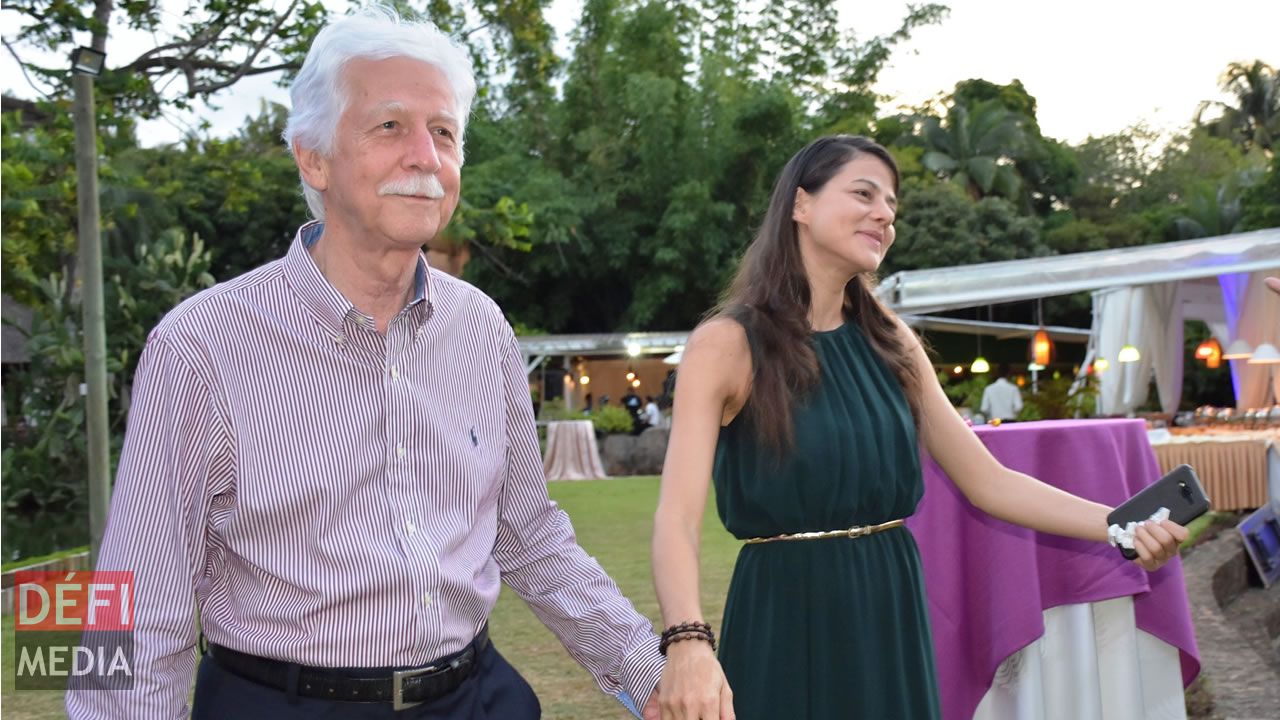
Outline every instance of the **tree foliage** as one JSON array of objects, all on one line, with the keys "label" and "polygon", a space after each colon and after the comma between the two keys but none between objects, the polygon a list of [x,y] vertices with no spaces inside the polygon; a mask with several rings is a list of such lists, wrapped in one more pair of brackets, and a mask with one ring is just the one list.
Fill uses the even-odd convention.
[{"label": "tree foliage", "polygon": [[924,139],[928,149],[922,160],[925,167],[959,185],[976,201],[992,195],[1015,199],[1021,192],[1023,184],[1015,163],[1022,156],[1026,143],[1023,126],[1024,118],[992,100],[963,104],[956,102],[950,107],[945,118],[928,117],[924,125]]},{"label": "tree foliage", "polygon": [[[189,5],[177,19],[157,0],[132,0],[118,4],[113,0],[17,0],[5,4],[5,9],[22,15],[21,28],[13,41],[5,41],[30,75],[53,89],[55,98],[66,94],[70,51],[77,44],[75,34],[89,32],[93,49],[107,53],[109,61],[97,81],[100,97],[117,115],[155,117],[168,106],[186,109],[198,98],[207,99],[248,76],[295,70],[326,16],[322,3],[292,0],[287,4],[264,3],[253,0],[207,0]],[[135,57],[118,57],[108,42],[113,31],[144,33],[156,39],[155,45]],[[56,58],[49,65],[42,57]]]},{"label": "tree foliage", "polygon": [[[522,332],[592,332],[688,329],[711,307],[761,220],[774,178],[788,157],[811,138],[832,132],[869,133],[893,152],[902,173],[897,239],[882,272],[1043,256],[1280,226],[1280,169],[1275,156],[1275,71],[1261,62],[1231,65],[1222,78],[1234,101],[1201,109],[1190,129],[1169,139],[1141,126],[1071,146],[1041,133],[1034,94],[1019,81],[963,80],[933,105],[890,115],[872,88],[894,52],[920,27],[944,21],[948,10],[936,3],[909,7],[896,31],[878,37],[839,27],[831,3],[815,0],[742,3],[729,0],[585,0],[564,58],[545,14],[552,0],[423,0],[395,5],[432,18],[469,50],[478,73],[479,95],[468,128],[462,199],[445,239],[471,249],[466,276],[495,298]],[[106,259],[113,430],[122,430],[132,369],[147,332],[163,312],[194,291],[280,256],[306,216],[295,166],[280,139],[287,111],[269,104],[230,137],[212,137],[201,127],[176,145],[142,146],[136,136],[136,122],[217,94],[247,75],[271,72],[286,80],[326,17],[318,1],[201,0],[175,19],[154,0],[18,0],[5,6],[23,16],[22,28],[5,42],[49,98],[3,115],[3,289],[36,312],[29,346],[38,361],[6,379],[4,454],[6,525],[41,511],[79,512],[83,502],[80,309],[75,302],[76,206],[70,115],[62,60],[43,66],[40,51],[64,55],[76,33],[88,32],[111,59],[98,87],[101,201]],[[110,51],[116,32],[150,32],[155,46],[131,59]],[[1087,322],[1087,299],[1046,305],[1046,321]]]},{"label": "tree foliage", "polygon": [[[1259,59],[1251,63],[1231,63],[1220,79],[1220,88],[1234,98],[1234,104],[1217,101],[1202,103],[1196,114],[1195,123],[1205,127],[1216,136],[1227,138],[1246,151],[1256,148],[1270,153],[1274,151],[1274,144],[1280,137],[1280,73]],[[1206,113],[1216,113],[1216,118],[1206,120]]]},{"label": "tree foliage", "polygon": [[903,187],[901,201],[904,211],[896,222],[897,238],[881,270],[886,274],[902,270],[960,265],[1035,257],[1049,254],[1049,250],[1040,240],[1040,222],[1037,218],[1020,214],[1011,202],[997,197],[988,197],[974,203],[959,186],[951,183],[926,184],[912,179]]},{"label": "tree foliage", "polygon": [[[715,0],[681,3],[587,0],[575,36],[576,46],[567,66],[563,94],[550,114],[560,141],[542,146],[537,137],[519,134],[520,120],[501,107],[474,128],[488,149],[465,169],[465,193],[486,203],[504,194],[527,201],[534,219],[528,256],[503,248],[484,250],[468,268],[469,277],[503,301],[523,322],[556,331],[689,327],[712,304],[763,210],[774,174],[800,144],[838,124],[864,132],[875,111],[871,86],[894,45],[908,38],[912,28],[939,20],[945,11],[935,4],[912,10],[895,33],[863,42],[837,31],[828,3],[792,2],[769,4],[757,15],[737,4]],[[838,108],[861,107],[859,120],[836,114]],[[488,142],[500,136],[506,145]]]}]

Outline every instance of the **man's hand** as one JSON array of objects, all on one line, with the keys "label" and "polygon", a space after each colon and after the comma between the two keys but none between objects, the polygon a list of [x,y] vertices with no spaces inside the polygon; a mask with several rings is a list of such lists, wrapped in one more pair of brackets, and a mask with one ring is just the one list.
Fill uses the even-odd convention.
[{"label": "man's hand", "polygon": [[655,687],[654,691],[650,695],[642,711],[642,720],[660,720],[661,714],[659,703],[659,688]]},{"label": "man's hand", "polygon": [[690,642],[676,643],[669,647],[667,660],[659,685],[663,695],[660,720],[735,720],[731,691],[711,645],[695,640]]},{"label": "man's hand", "polygon": [[1267,277],[1265,280],[1266,285],[1274,292],[1280,294],[1280,277]]}]

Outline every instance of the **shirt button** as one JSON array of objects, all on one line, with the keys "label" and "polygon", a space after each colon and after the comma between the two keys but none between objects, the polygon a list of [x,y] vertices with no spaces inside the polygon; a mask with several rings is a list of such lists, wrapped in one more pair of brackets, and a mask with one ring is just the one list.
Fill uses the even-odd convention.
[{"label": "shirt button", "polygon": [[398,443],[396,447],[396,453],[398,458],[404,458],[406,454],[406,448],[402,443]]},{"label": "shirt button", "polygon": [[432,603],[432,597],[429,592],[424,594],[423,599],[423,607],[430,607]]},{"label": "shirt button", "polygon": [[399,372],[397,366],[393,366],[390,368],[390,372],[392,379],[399,379]]},{"label": "shirt button", "polygon": [[408,535],[412,535],[416,532],[416,528],[415,524],[411,521],[405,521],[405,529]]},{"label": "shirt button", "polygon": [[340,335],[333,337],[334,344],[340,345],[344,344],[345,340],[344,336]]}]

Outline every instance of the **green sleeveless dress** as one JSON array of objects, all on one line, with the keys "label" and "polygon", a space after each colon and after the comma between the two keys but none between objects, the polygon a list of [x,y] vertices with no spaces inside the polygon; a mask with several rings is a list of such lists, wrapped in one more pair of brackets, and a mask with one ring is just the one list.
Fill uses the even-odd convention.
[{"label": "green sleeveless dress", "polygon": [[[738,556],[725,608],[719,657],[732,690],[737,720],[927,719],[940,717],[934,659],[918,549],[910,532],[904,526],[863,537],[746,544]],[[922,495],[923,485],[912,416],[897,379],[872,349],[855,323],[849,322],[836,330],[812,334],[822,374],[816,390],[796,403],[794,450],[782,458],[758,444],[749,420],[741,415],[721,430],[713,470],[718,512],[726,528],[740,539],[877,524],[911,515]]]}]

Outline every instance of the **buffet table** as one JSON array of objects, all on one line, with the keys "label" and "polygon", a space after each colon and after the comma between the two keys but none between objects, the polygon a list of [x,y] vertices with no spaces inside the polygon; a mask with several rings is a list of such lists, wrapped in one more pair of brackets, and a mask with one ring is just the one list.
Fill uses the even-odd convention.
[{"label": "buffet table", "polygon": [[599,454],[593,424],[589,421],[554,421],[547,424],[547,439],[544,472],[547,480],[577,480],[607,478]]},{"label": "buffet table", "polygon": [[1272,430],[1244,431],[1214,431],[1176,429],[1172,435],[1152,442],[1161,470],[1166,472],[1181,464],[1188,464],[1195,468],[1215,510],[1226,511],[1255,509],[1268,503],[1269,488],[1280,484],[1280,431]]},{"label": "buffet table", "polygon": [[[1150,575],[1106,545],[1040,534],[991,518],[970,505],[935,463],[925,459],[925,496],[908,523],[920,546],[930,610],[944,720],[969,720],[980,709],[982,718],[1100,718],[1102,708],[1119,708],[1125,718],[1185,717],[1180,689],[1199,673],[1199,663],[1180,561],[1176,560]],[[1004,465],[1086,498],[1114,507],[1159,477],[1160,472],[1141,420],[1039,421],[974,429],[979,438]]]}]

